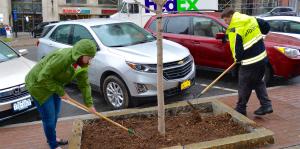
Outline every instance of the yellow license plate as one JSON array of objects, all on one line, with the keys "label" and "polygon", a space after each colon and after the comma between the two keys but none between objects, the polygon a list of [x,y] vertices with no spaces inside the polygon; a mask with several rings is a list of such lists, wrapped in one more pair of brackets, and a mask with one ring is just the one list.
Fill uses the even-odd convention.
[{"label": "yellow license plate", "polygon": [[180,86],[181,90],[184,90],[190,87],[191,85],[191,81],[189,80],[185,80],[187,81],[182,82]]}]

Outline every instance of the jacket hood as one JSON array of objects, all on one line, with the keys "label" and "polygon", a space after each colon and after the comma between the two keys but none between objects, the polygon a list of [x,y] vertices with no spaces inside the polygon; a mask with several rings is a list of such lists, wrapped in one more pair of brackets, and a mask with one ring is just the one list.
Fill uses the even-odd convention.
[{"label": "jacket hood", "polygon": [[232,19],[228,27],[228,29],[234,28],[238,27],[245,26],[245,24],[249,23],[251,20],[252,19],[248,19],[252,17],[244,14],[238,13],[240,12],[235,12],[232,17]]},{"label": "jacket hood", "polygon": [[85,39],[83,39],[79,41],[73,46],[72,51],[72,57],[74,61],[79,60],[77,59],[81,56],[89,56],[94,57],[96,53],[96,46],[95,42],[91,41],[93,40]]}]

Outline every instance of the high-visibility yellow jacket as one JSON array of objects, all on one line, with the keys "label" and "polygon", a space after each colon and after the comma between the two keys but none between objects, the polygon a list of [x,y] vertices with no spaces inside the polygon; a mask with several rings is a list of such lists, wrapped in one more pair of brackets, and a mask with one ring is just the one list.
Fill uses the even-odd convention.
[{"label": "high-visibility yellow jacket", "polygon": [[235,12],[233,15],[232,19],[227,29],[226,33],[228,36],[230,44],[230,48],[234,59],[236,61],[241,62],[242,65],[250,65],[265,59],[267,55],[263,41],[263,36],[259,27],[259,25],[256,18],[254,17],[239,13],[240,12]]}]

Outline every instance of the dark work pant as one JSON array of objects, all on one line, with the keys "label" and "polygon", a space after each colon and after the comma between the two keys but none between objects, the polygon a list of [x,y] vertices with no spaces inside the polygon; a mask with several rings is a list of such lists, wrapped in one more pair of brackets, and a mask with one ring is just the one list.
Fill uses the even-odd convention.
[{"label": "dark work pant", "polygon": [[42,119],[44,131],[45,135],[46,135],[47,141],[51,149],[55,149],[58,145],[56,141],[56,128],[57,120],[59,116],[61,105],[61,101],[60,97],[56,94],[54,94],[48,98],[46,102],[41,105],[39,105],[37,101],[34,98],[34,102],[37,107],[37,109]]},{"label": "dark work pant", "polygon": [[246,111],[247,104],[252,91],[254,89],[260,102],[261,106],[266,107],[272,106],[271,105],[271,101],[269,100],[266,88],[265,81],[264,83],[263,78],[265,71],[265,65],[267,65],[263,62],[259,62],[251,65],[241,66],[239,70],[238,89],[238,93],[239,97],[236,108],[237,111],[242,112]]}]

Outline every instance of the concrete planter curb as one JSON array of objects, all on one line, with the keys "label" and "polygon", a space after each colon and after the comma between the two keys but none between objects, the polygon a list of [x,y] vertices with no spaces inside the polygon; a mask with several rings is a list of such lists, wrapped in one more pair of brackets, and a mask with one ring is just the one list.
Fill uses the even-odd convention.
[{"label": "concrete planter curb", "polygon": [[[216,115],[218,114],[227,113],[231,115],[234,121],[238,122],[242,126],[247,129],[249,133],[218,139],[190,144],[183,146],[173,146],[164,149],[183,149],[181,148],[190,149],[206,149],[210,148],[227,149],[237,149],[244,148],[242,149],[253,148],[258,147],[270,144],[274,144],[274,133],[271,131],[262,127],[256,126],[255,122],[242,115],[234,110],[228,106],[217,100],[210,99],[206,100],[195,99],[191,102],[200,108],[211,109],[212,113]],[[136,109],[130,109],[120,110],[103,113],[101,113],[109,117],[124,117],[122,118],[130,117],[138,115],[156,115],[156,107],[150,107],[152,108]],[[73,124],[72,135],[69,140],[69,149],[80,149],[81,143],[82,130],[85,121],[89,121],[94,118],[75,120]],[[184,101],[173,103],[173,104],[166,105],[166,113],[172,113],[180,111],[185,111],[189,108],[187,103]]]}]

